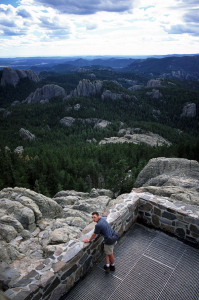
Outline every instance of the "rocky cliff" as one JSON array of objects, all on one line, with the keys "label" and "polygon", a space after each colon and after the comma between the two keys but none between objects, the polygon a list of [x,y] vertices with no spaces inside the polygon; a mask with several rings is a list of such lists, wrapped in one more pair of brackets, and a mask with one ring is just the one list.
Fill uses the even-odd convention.
[{"label": "rocky cliff", "polygon": [[87,79],[84,79],[80,81],[77,86],[74,90],[70,92],[69,96],[66,97],[68,98],[84,96],[92,96],[96,95],[100,93],[102,89],[103,83],[102,81],[98,80],[91,82],[91,81]]},{"label": "rocky cliff", "polygon": [[[86,193],[73,191],[61,191],[55,195],[53,199],[47,197],[43,195],[27,189],[15,187],[16,188],[6,188],[0,191],[0,273],[4,274],[7,269],[12,273],[10,280],[7,284],[12,287],[12,276],[21,276],[34,269],[50,254],[60,250],[70,239],[75,239],[79,235],[81,231],[91,220],[91,215],[92,211],[104,212],[114,201],[112,198],[113,194],[111,191],[102,189],[101,190],[93,189],[90,193]],[[0,285],[2,280],[0,275]]]},{"label": "rocky cliff", "polygon": [[115,100],[130,99],[130,96],[126,94],[122,93],[114,93],[109,90],[106,90],[102,93],[101,98],[104,100],[108,99]]},{"label": "rocky cliff", "polygon": [[30,70],[23,70],[13,69],[9,67],[5,68],[3,70],[1,81],[1,86],[11,85],[15,87],[19,82],[21,79],[26,78],[27,78],[35,82],[38,82],[39,80],[39,76],[34,71]]},{"label": "rocky cliff", "polygon": [[31,141],[35,139],[36,138],[34,134],[33,134],[29,131],[23,128],[22,128],[19,130],[19,134],[22,139]]},{"label": "rocky cliff", "polygon": [[47,100],[49,100],[56,97],[60,97],[63,99],[66,95],[65,89],[57,85],[51,84],[47,84],[49,85],[45,85],[41,88],[36,89],[35,92],[31,93],[22,103],[31,103],[42,102],[43,104],[43,101],[48,102]]},{"label": "rocky cliff", "polygon": [[79,121],[83,123],[93,124],[94,128],[102,129],[105,128],[112,123],[108,121],[96,118],[84,118],[86,119],[80,118],[76,118],[76,119],[72,117],[65,117],[60,120],[60,124],[61,124],[66,127],[70,127],[74,125],[75,121]]},{"label": "rocky cliff", "polygon": [[147,144],[151,146],[159,146],[166,145],[170,146],[171,144],[171,142],[170,142],[159,135],[151,132],[145,132],[145,133],[139,128],[125,128],[127,129],[122,129],[117,133],[121,136],[117,137],[115,137],[105,138],[98,143],[101,145],[111,143],[131,143],[138,144],[142,143]]},{"label": "rocky cliff", "polygon": [[183,110],[181,116],[182,117],[195,118],[197,114],[197,108],[195,103],[185,103],[184,107],[183,105]]},{"label": "rocky cliff", "polygon": [[197,205],[199,205],[199,164],[197,161],[189,160],[181,158],[172,158],[158,157],[150,160],[143,170],[139,174],[135,183],[135,187],[141,187],[142,190],[150,192],[161,196],[165,196],[169,197],[173,201],[183,201],[181,202]]}]

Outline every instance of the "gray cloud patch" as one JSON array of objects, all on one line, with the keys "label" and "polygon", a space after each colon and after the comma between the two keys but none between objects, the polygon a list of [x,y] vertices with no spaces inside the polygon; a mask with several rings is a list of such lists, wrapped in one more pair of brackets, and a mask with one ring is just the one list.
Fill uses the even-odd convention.
[{"label": "gray cloud patch", "polygon": [[52,0],[36,0],[37,2],[56,9],[63,13],[74,14],[85,15],[90,14],[94,14],[99,11],[116,12],[122,12],[127,11],[132,8],[132,0],[121,0],[123,1],[117,0],[56,0],[58,1]]},{"label": "gray cloud patch", "polygon": [[63,29],[64,30],[67,30],[67,32],[70,32],[70,27],[68,25],[64,24],[60,24],[60,20],[56,17],[55,17],[51,19],[50,18],[46,16],[42,16],[41,18],[40,16],[40,27],[44,28],[48,30],[60,30],[61,33]]},{"label": "gray cloud patch", "polygon": [[199,15],[198,4],[198,0],[179,0],[179,2],[175,9],[181,9],[183,13],[184,11],[183,18],[183,23],[185,24],[178,24],[171,27],[168,31],[168,33],[173,34],[183,34],[187,33],[187,34],[195,36],[199,36]]},{"label": "gray cloud patch", "polygon": [[189,10],[184,16],[184,21],[190,23],[190,22],[193,23],[199,23],[199,10],[197,9],[191,9],[193,10]]},{"label": "gray cloud patch", "polygon": [[199,36],[199,26],[197,25],[174,25],[176,26],[172,26],[170,30],[168,30],[168,33],[173,34],[180,34],[187,33],[194,36]]},{"label": "gray cloud patch", "polygon": [[10,27],[15,27],[16,26],[14,22],[11,20],[6,19],[2,19],[0,20],[0,24],[1,26]]},{"label": "gray cloud patch", "polygon": [[190,8],[190,6],[198,6],[198,0],[183,0],[182,2],[181,0],[181,5],[186,6],[184,7]]},{"label": "gray cloud patch", "polygon": [[97,28],[97,25],[95,24],[87,24],[86,27],[87,30],[93,30]]},{"label": "gray cloud patch", "polygon": [[19,9],[17,13],[17,15],[22,17],[25,18],[31,18],[32,16],[31,15],[27,10],[23,9]]},{"label": "gray cloud patch", "polygon": [[6,6],[0,5],[0,13],[3,13],[7,15],[12,14],[12,8],[11,10],[12,6]]},{"label": "gray cloud patch", "polygon": [[49,31],[47,34],[48,36],[52,38],[52,37],[56,37],[55,38],[60,40],[61,39],[65,39],[69,37],[70,33],[70,31],[62,29],[57,29],[59,30]]},{"label": "gray cloud patch", "polygon": [[6,36],[17,36],[24,35],[26,34],[26,30],[24,29],[19,29],[15,28],[15,29],[6,28],[2,30],[3,32],[3,34],[1,35]]}]

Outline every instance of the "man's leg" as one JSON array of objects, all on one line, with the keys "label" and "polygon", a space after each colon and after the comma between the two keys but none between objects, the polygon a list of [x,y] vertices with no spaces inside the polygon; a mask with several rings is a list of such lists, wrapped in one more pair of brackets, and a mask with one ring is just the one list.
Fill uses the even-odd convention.
[{"label": "man's leg", "polygon": [[106,266],[105,264],[104,269],[107,271],[112,270],[110,271],[115,271],[115,267],[114,265],[115,259],[113,251],[114,247],[114,245],[106,245],[105,243],[104,248],[104,249],[106,256]]},{"label": "man's leg", "polygon": [[109,254],[109,260],[110,264],[114,265],[115,260],[114,255],[114,254],[113,252],[110,256]]},{"label": "man's leg", "polygon": [[106,264],[109,265],[110,265],[111,261],[110,260],[110,255],[106,255]]}]

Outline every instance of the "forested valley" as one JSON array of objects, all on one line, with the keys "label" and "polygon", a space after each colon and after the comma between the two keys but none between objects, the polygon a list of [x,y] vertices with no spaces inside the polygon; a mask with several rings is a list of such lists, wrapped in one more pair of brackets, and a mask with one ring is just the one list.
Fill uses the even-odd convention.
[{"label": "forested valley", "polygon": [[[93,187],[110,189],[118,194],[130,191],[138,174],[152,157],[182,157],[199,161],[199,139],[198,135],[199,123],[198,115],[199,93],[199,82],[185,79],[161,79],[161,85],[157,87],[146,85],[152,77],[134,73],[131,71],[121,72],[108,68],[90,67],[81,72],[73,71],[53,72],[46,71],[40,73],[40,81],[36,83],[24,78],[15,87],[10,85],[0,87],[0,189],[17,186],[31,189],[48,196],[52,196],[60,190],[90,191]],[[64,88],[67,94],[76,88],[80,80],[87,79],[92,81],[91,74],[94,79],[103,81],[103,89],[116,94],[125,95],[119,99],[103,99],[100,95],[72,97],[64,100],[59,97],[52,98],[48,103],[21,103],[30,93],[47,84],[54,84]],[[171,143],[152,146],[146,143],[111,143],[101,144],[100,140],[121,136],[120,129],[129,129],[146,134],[150,132],[159,135]],[[183,108],[186,103],[195,103],[197,108],[195,116],[191,117],[182,114]],[[94,126],[92,122],[84,122],[85,119],[95,119],[109,121],[108,126],[101,128]],[[34,140],[23,139],[19,134],[20,128],[24,128],[36,136]],[[64,126],[59,122],[63,117],[70,117],[76,120],[71,126]],[[154,89],[159,91],[159,97],[153,97]],[[19,153],[15,150],[19,146],[23,146],[23,151]],[[141,87],[137,89],[128,89],[133,84]],[[13,105],[13,101],[21,101],[17,105]]]}]

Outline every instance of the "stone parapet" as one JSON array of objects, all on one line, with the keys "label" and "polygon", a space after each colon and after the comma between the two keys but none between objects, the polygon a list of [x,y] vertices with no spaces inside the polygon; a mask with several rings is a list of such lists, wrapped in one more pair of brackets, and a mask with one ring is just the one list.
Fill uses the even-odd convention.
[{"label": "stone parapet", "polygon": [[145,224],[162,230],[168,233],[170,233],[183,240],[189,242],[197,247],[199,244],[199,208],[195,209],[194,208],[183,203],[174,203],[169,201],[169,198],[163,197],[159,197],[149,194],[144,193],[140,194],[139,201],[139,221]]},{"label": "stone parapet", "polygon": [[[69,241],[66,246],[55,251],[53,255],[47,258],[42,264],[38,266],[26,276],[20,280],[8,283],[10,288],[4,294],[13,300],[58,300],[73,287],[75,283],[83,277],[99,260],[102,256],[103,252],[103,239],[100,235],[91,243],[87,244],[82,242],[83,239],[92,235],[94,228],[94,223],[88,225],[83,231],[79,239]],[[107,220],[115,230],[119,231],[121,235],[128,230],[130,226],[138,220],[143,223],[174,235],[181,239],[189,242],[196,246],[199,246],[199,212],[193,210],[182,203],[171,203],[168,198],[160,197],[147,193],[140,193],[133,190],[130,194],[126,194],[122,201],[111,208],[108,213]]]}]

